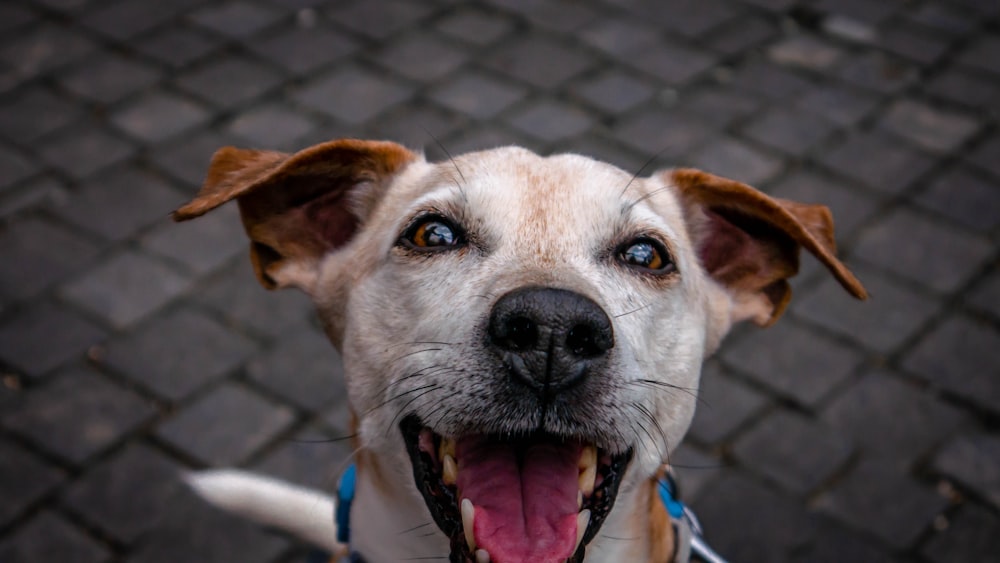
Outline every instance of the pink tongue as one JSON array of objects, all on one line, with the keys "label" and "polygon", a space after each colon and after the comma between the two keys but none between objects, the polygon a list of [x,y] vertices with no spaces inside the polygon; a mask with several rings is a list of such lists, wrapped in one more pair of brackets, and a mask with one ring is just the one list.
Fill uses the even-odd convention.
[{"label": "pink tongue", "polygon": [[457,485],[460,498],[468,498],[475,507],[474,537],[478,548],[489,552],[493,563],[518,563],[523,562],[558,563],[572,556],[577,534],[578,461],[582,447],[579,443],[538,442],[516,445],[472,437],[460,439],[455,446],[459,471]]}]

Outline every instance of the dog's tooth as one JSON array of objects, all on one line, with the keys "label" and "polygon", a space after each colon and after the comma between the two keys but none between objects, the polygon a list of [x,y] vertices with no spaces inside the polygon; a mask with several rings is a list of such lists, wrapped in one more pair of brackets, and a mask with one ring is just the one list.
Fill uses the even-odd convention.
[{"label": "dog's tooth", "polygon": [[442,459],[443,466],[442,477],[443,482],[447,485],[454,485],[457,480],[457,476],[458,468],[455,459],[450,455],[445,454]]},{"label": "dog's tooth", "polygon": [[578,491],[578,499],[577,497],[578,510],[583,507],[582,506],[583,500],[583,495],[582,491]]},{"label": "dog's tooth", "polygon": [[594,445],[587,445],[582,449],[578,464],[579,469],[582,471],[592,466],[595,466],[597,462],[597,451]]},{"label": "dog's tooth", "polygon": [[476,549],[476,545],[474,537],[473,528],[475,513],[475,509],[470,499],[466,498],[461,501],[461,512],[464,535],[470,551],[474,551]]},{"label": "dog's tooth", "polygon": [[491,556],[486,550],[480,549],[475,551],[476,563],[491,563]]},{"label": "dog's tooth", "polygon": [[591,516],[591,512],[589,509],[585,509],[578,514],[577,521],[577,536],[576,543],[574,547],[574,554],[579,547],[590,521]]},{"label": "dog's tooth", "polygon": [[447,438],[442,438],[440,443],[439,450],[439,458],[443,459],[446,455],[450,456],[454,458],[456,454],[456,448],[455,441],[451,439]]},{"label": "dog's tooth", "polygon": [[579,477],[578,487],[584,496],[588,497],[593,493],[595,486],[597,465],[594,464],[582,470]]}]

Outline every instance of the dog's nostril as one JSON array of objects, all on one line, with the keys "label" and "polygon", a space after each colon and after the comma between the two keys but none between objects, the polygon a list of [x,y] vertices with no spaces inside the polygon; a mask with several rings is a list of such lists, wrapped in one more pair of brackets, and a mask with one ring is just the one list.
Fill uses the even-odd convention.
[{"label": "dog's nostril", "polygon": [[574,326],[568,331],[565,343],[570,352],[574,355],[581,358],[590,358],[599,356],[605,353],[611,346],[610,341],[592,326],[587,324],[579,324]]},{"label": "dog's nostril", "polygon": [[512,349],[517,350],[526,350],[534,347],[537,341],[538,335],[538,331],[536,323],[527,317],[521,316],[510,319],[507,323],[507,331],[505,340]]}]

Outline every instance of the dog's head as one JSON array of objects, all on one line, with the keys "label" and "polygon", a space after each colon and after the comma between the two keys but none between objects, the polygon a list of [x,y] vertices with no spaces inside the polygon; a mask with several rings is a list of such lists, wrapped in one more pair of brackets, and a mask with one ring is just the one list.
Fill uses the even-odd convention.
[{"label": "dog's head", "polygon": [[251,260],[264,287],[298,286],[314,299],[331,340],[341,351],[361,450],[360,469],[375,487],[393,488],[427,509],[450,543],[453,560],[476,560],[476,549],[488,552],[495,562],[580,560],[620,494],[653,476],[686,431],[693,414],[701,363],[735,322],[747,320],[766,326],[780,317],[791,295],[787,279],[797,272],[800,247],[815,255],[854,297],[864,298],[864,288],[835,257],[832,221],[827,208],[774,199],[740,183],[694,170],[676,169],[640,178],[610,165],[577,155],[542,157],[514,146],[471,154],[434,164],[394,143],[339,140],[293,154],[224,148],[215,155],[203,190],[174,216],[188,220],[236,198],[251,245]]}]

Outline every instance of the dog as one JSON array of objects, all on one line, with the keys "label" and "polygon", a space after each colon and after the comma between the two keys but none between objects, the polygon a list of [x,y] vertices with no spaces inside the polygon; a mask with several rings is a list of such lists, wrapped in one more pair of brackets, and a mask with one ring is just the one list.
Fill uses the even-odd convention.
[{"label": "dog", "polygon": [[[173,213],[176,220],[190,220],[236,199],[250,245],[250,260],[264,288],[298,287],[313,299],[325,332],[342,356],[356,449],[351,498],[349,550],[354,560],[381,563],[426,558],[475,563],[673,561],[685,557],[658,490],[663,468],[693,419],[701,366],[734,324],[745,321],[765,326],[777,321],[788,304],[801,248],[815,256],[853,297],[866,299],[865,288],[836,257],[832,217],[826,207],[773,198],[739,182],[692,169],[668,169],[644,177],[578,154],[540,156],[520,147],[497,148],[433,162],[393,142],[338,139],[291,154],[226,147],[215,153],[200,193]],[[210,501],[265,523],[282,527],[342,555],[333,518],[334,498],[238,471],[196,473],[189,481]]]}]

